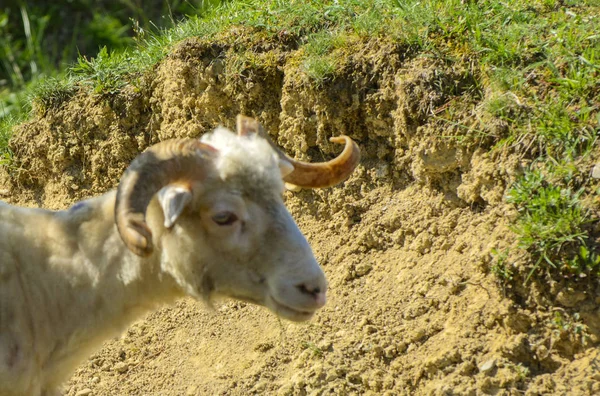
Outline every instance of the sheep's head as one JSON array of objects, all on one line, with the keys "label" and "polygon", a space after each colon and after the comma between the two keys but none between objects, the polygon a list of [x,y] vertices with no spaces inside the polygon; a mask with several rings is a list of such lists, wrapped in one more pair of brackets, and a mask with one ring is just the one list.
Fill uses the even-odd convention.
[{"label": "sheep's head", "polygon": [[[284,182],[307,188],[327,187],[345,180],[357,165],[360,157],[358,146],[348,137],[331,138],[333,142],[345,143],[344,151],[336,158],[326,163],[311,164],[293,160],[281,152],[269,139],[257,121],[238,115],[237,135],[223,128],[203,136],[201,140],[183,139],[166,141],[153,146],[134,160],[123,176],[118,188],[115,209],[116,225],[125,244],[132,252],[143,257],[160,253],[162,265],[191,296],[206,297],[216,294],[248,301],[265,306],[284,318],[299,321],[309,319],[315,311],[325,304],[327,282],[308,244],[283,203]],[[146,220],[146,210],[155,196],[163,225],[152,231]],[[154,249],[155,242],[160,249]]]}]

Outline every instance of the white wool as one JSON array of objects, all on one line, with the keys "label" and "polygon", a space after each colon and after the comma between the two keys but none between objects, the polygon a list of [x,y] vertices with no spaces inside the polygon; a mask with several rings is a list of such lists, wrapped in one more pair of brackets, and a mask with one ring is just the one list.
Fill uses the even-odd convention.
[{"label": "white wool", "polygon": [[279,159],[277,154],[266,139],[257,134],[251,134],[240,136],[223,127],[218,127],[213,131],[202,136],[201,141],[212,146],[219,151],[219,156],[217,162],[217,169],[219,169],[220,175],[223,179],[227,179],[229,175],[237,173],[241,168],[248,169],[252,169],[261,174],[272,173],[280,178],[278,163]]}]

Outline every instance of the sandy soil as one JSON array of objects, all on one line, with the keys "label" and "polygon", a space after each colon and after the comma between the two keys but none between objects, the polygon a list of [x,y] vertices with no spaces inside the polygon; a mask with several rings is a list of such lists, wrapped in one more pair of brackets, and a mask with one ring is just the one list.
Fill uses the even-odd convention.
[{"label": "sandy soil", "polygon": [[[287,205],[308,238],[330,282],[329,303],[310,323],[299,325],[281,321],[265,309],[239,302],[223,301],[212,310],[201,303],[186,299],[152,314],[132,326],[121,338],[109,341],[79,368],[64,390],[67,395],[315,395],[328,394],[443,395],[600,394],[598,339],[600,320],[596,285],[582,284],[580,289],[561,283],[502,284],[492,272],[492,250],[516,245],[509,226],[516,213],[501,200],[506,188],[523,166],[518,153],[490,148],[505,131],[505,125],[482,114],[478,105],[488,93],[466,89],[476,77],[467,69],[418,56],[385,41],[353,43],[336,79],[316,89],[299,67],[297,51],[282,44],[238,40],[235,47],[223,42],[209,43],[187,40],[136,85],[113,97],[84,94],[40,113],[36,119],[19,127],[10,145],[14,153],[13,167],[2,170],[5,200],[23,205],[63,208],[79,199],[113,189],[126,165],[149,144],[175,136],[197,136],[220,123],[231,127],[238,112],[257,117],[281,146],[300,159],[324,160],[337,151],[327,138],[344,133],[358,140],[364,158],[356,173],[345,184],[331,189],[285,193]],[[455,139],[459,129],[435,116],[450,106],[456,110],[455,120],[465,123],[481,122],[487,137],[465,135]],[[239,70],[240,51],[252,51],[260,61]]]}]

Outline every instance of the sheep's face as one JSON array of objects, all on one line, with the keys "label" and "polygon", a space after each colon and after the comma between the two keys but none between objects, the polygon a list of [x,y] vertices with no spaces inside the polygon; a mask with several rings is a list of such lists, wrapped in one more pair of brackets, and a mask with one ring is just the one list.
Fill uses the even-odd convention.
[{"label": "sheep's face", "polygon": [[[282,196],[283,186],[280,161],[267,143],[257,137],[238,137],[232,134],[224,136],[235,141],[222,142],[217,139],[210,141],[222,154],[216,161],[215,172],[202,182],[192,186],[170,185],[159,191],[158,199],[164,215],[166,229],[161,238],[163,265],[190,295],[207,298],[213,295],[220,295],[252,302],[267,307],[280,316],[295,321],[308,320],[326,301],[326,281],[308,243],[284,205]],[[230,147],[239,148],[240,142],[247,145],[241,155]]]}]

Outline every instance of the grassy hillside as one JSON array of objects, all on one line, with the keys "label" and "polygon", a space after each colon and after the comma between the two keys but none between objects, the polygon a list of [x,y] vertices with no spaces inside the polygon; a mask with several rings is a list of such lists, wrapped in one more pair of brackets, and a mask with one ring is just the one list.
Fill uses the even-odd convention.
[{"label": "grassy hillside", "polygon": [[25,119],[30,111],[32,96],[43,96],[47,79],[63,79],[68,74],[64,71],[80,57],[84,58],[95,57],[102,48],[118,51],[134,48],[140,38],[149,32],[171,27],[187,15],[202,15],[210,8],[220,4],[222,0],[192,0],[188,1],[172,0],[132,1],[124,0],[114,1],[66,0],[50,2],[34,0],[26,2],[10,1],[0,7],[0,143],[3,161],[7,160],[6,144],[11,126]]}]

